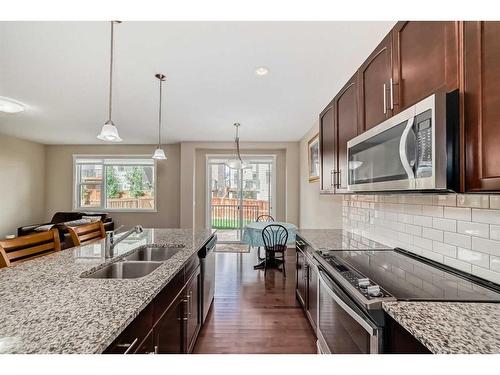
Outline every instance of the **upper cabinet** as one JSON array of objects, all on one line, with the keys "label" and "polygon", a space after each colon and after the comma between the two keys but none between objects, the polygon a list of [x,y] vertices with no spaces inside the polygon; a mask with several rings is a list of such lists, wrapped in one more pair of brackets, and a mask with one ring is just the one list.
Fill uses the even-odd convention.
[{"label": "upper cabinet", "polygon": [[500,191],[500,154],[499,150],[500,140],[500,22],[465,22],[464,27],[464,108],[465,150],[465,168],[466,172],[465,181],[467,191]]},{"label": "upper cabinet", "polygon": [[347,192],[347,142],[358,134],[358,84],[357,75],[354,75],[340,91],[328,106],[323,111],[320,116],[320,135],[319,139],[320,143],[320,161],[321,173],[320,175],[321,193],[328,194]]},{"label": "upper cabinet", "polygon": [[459,85],[459,22],[449,21],[406,21],[397,23],[392,32],[393,44],[393,85],[390,89],[390,107],[394,109],[394,113],[398,112],[439,90],[454,91]]},{"label": "upper cabinet", "polygon": [[333,175],[336,168],[335,165],[336,159],[335,161],[336,138],[334,122],[334,115],[333,100],[321,113],[319,119],[319,145],[320,167],[320,190],[322,194],[334,193],[334,188]]},{"label": "upper cabinet", "polygon": [[390,33],[379,45],[368,58],[359,69],[358,73],[359,77],[359,119],[361,129],[367,130],[377,125],[392,115],[391,94],[392,72],[392,36]]},{"label": "upper cabinet", "polygon": [[335,117],[334,122],[337,135],[337,139],[335,156],[336,160],[336,170],[334,173],[334,181],[335,193],[340,193],[347,192],[348,169],[347,150],[347,142],[358,135],[362,130],[357,128],[361,126],[358,121],[358,76],[354,75],[340,91],[334,99],[333,104]]}]

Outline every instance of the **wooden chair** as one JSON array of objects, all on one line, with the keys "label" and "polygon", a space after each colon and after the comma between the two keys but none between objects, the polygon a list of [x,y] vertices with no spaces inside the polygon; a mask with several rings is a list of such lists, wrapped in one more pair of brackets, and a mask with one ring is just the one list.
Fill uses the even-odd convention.
[{"label": "wooden chair", "polygon": [[[263,215],[258,216],[256,222],[273,222],[276,220],[270,215],[265,214]],[[265,259],[261,257],[260,252],[260,248],[259,246],[257,250],[258,260],[263,260]]]},{"label": "wooden chair", "polygon": [[25,261],[59,251],[61,250],[59,235],[57,229],[53,229],[49,231],[28,235],[10,239],[0,240],[0,268],[13,266]]},{"label": "wooden chair", "polygon": [[90,242],[105,238],[106,234],[102,221],[98,221],[96,222],[68,228],[69,233],[74,246],[78,246],[83,245]]},{"label": "wooden chair", "polygon": [[[268,267],[268,262],[272,262],[281,261],[284,278],[286,278],[285,256],[287,247],[288,235],[288,231],[284,226],[276,224],[270,224],[263,229],[262,233],[263,241],[265,245],[265,275]],[[276,258],[276,254],[281,254],[281,258]]]}]

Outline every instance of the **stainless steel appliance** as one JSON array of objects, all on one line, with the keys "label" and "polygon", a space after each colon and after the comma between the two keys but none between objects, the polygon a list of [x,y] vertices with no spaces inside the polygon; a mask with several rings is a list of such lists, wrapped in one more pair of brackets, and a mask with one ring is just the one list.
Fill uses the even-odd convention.
[{"label": "stainless steel appliance", "polygon": [[458,91],[447,93],[436,93],[428,97],[351,140],[347,144],[348,176],[348,190],[353,191],[368,191],[433,190],[458,190],[459,149]]},{"label": "stainless steel appliance", "polygon": [[198,252],[200,259],[201,285],[201,300],[202,324],[204,323],[214,299],[215,285],[215,274],[216,262],[214,250],[217,242],[217,237],[215,236]]},{"label": "stainless steel appliance", "polygon": [[316,252],[314,256],[319,264],[319,306],[317,334],[318,338],[318,352],[323,353],[339,353],[344,354],[367,353],[383,353],[386,344],[384,340],[385,326],[385,315],[382,309],[383,301],[406,300],[436,301],[489,302],[500,302],[500,286],[434,262],[400,249],[395,250],[333,251]]}]

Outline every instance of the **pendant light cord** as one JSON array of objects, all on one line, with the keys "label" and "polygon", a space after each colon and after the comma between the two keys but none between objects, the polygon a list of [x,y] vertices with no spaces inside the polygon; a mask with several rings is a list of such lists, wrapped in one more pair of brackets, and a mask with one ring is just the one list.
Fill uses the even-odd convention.
[{"label": "pendant light cord", "polygon": [[112,95],[113,75],[113,71],[114,49],[114,21],[111,21],[111,32],[110,53],[110,71],[109,75],[110,75],[109,81],[110,85],[109,90],[109,95],[108,114],[108,122],[111,122],[112,114]]},{"label": "pendant light cord", "polygon": [[158,148],[160,148],[161,140],[161,132],[162,112],[162,83],[163,81],[160,77],[159,82],[159,118],[158,137]]}]

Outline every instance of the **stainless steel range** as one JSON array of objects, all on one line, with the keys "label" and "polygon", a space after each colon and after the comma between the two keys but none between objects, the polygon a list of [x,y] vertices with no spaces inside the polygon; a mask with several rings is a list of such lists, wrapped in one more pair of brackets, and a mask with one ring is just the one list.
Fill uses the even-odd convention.
[{"label": "stainless steel range", "polygon": [[390,250],[348,251],[318,251],[313,255],[319,264],[319,279],[318,346],[321,353],[380,353],[384,351],[384,335],[385,315],[382,309],[382,302],[400,300],[482,302],[500,302],[500,286],[439,264],[400,249]]}]

